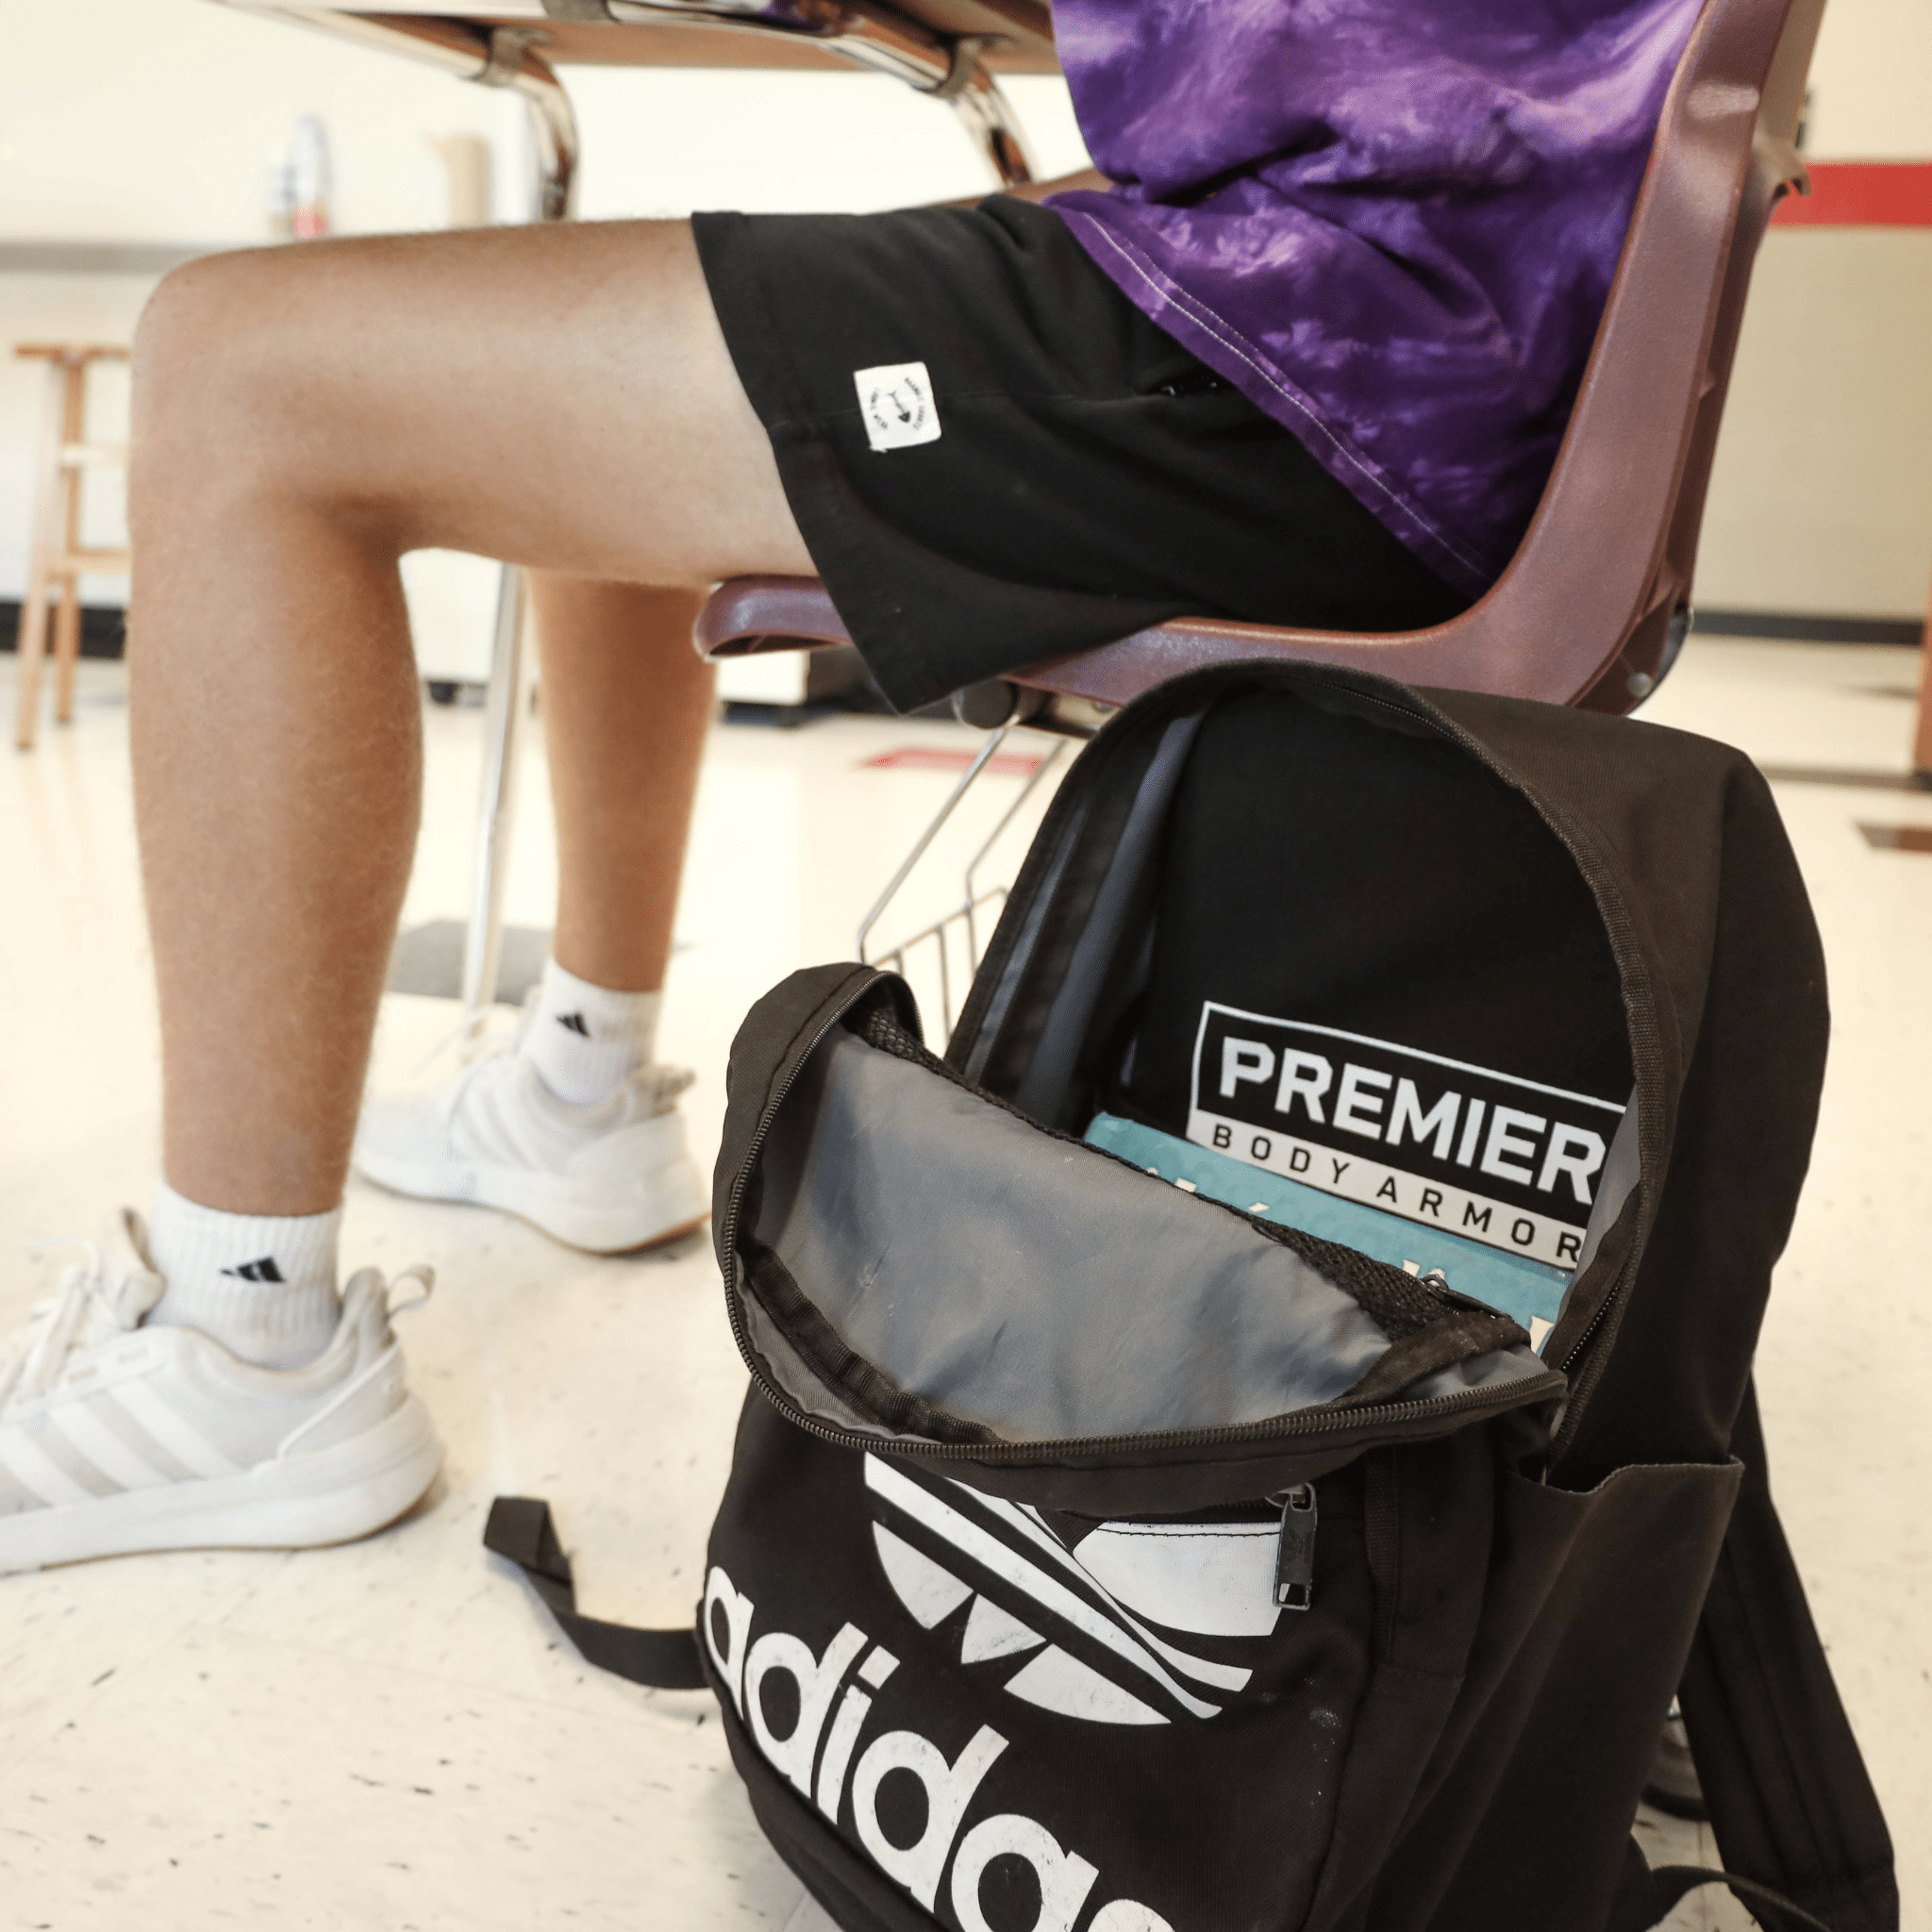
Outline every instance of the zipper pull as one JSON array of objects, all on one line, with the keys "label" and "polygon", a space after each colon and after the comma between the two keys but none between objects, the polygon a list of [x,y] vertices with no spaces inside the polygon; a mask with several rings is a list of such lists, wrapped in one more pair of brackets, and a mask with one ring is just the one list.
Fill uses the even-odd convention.
[{"label": "zipper pull", "polygon": [[1303,1612],[1311,1607],[1315,1544],[1318,1512],[1313,1485],[1296,1485],[1270,1499],[1280,1503],[1282,1511],[1274,1581],[1274,1600],[1277,1606]]}]

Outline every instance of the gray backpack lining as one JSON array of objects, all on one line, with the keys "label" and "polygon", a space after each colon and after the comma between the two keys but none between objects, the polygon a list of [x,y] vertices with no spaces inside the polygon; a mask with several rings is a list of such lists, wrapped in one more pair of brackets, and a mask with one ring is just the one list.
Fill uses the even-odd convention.
[{"label": "gray backpack lining", "polygon": [[[841,1025],[817,1049],[778,1112],[760,1159],[762,1185],[753,1228],[843,1343],[904,1390],[1007,1441],[1052,1441],[1251,1424],[1332,1401],[1347,1392],[1388,1353],[1391,1339],[1352,1297],[1304,1259],[1230,1212],[1175,1191],[1103,1155],[1052,1136],[937,1073],[874,1047]],[[1415,1400],[1543,1374],[1543,1364],[1524,1350],[1493,1351],[1437,1374],[1405,1393]],[[808,1414],[826,1410],[824,1382],[759,1319],[761,1352]]]}]

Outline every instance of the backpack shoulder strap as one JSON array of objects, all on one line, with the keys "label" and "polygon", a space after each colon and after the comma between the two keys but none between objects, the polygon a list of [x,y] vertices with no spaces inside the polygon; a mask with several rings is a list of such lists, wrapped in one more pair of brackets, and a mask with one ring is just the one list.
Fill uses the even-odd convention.
[{"label": "backpack shoulder strap", "polygon": [[1654,1932],[1689,1892],[1707,1885],[1723,1884],[1752,1909],[1766,1932],[1831,1932],[1835,1931],[1773,1890],[1725,1871],[1695,1866],[1648,1867],[1634,1837],[1626,1842],[1624,1862],[1606,1932]]},{"label": "backpack shoulder strap", "polygon": [[550,1610],[562,1630],[588,1662],[629,1680],[659,1689],[703,1689],[707,1684],[694,1628],[645,1629],[625,1626],[584,1616],[576,1610],[572,1568],[558,1541],[547,1502],[537,1499],[500,1496],[492,1502],[484,1535],[485,1547],[516,1564]]},{"label": "backpack shoulder strap", "polygon": [[1725,1866],[1791,1899],[1839,1932],[1897,1932],[1900,1912],[1890,1834],[1824,1653],[1797,1571],[1772,1500],[1755,1388],[1748,1386],[1733,1437],[1733,1452],[1745,1464],[1743,1480],[1680,1686],[1679,1702],[1710,1819]]}]

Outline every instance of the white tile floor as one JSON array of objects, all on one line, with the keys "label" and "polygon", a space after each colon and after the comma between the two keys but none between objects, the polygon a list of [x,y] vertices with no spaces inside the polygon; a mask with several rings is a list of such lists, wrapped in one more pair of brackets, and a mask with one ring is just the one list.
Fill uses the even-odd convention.
[{"label": "white tile floor", "polygon": [[[0,1582],[0,1926],[158,1931],[229,1922],[373,1931],[547,1926],[824,1930],[825,1923],[756,1833],[703,1696],[639,1691],[580,1666],[478,1539],[489,1497],[507,1489],[556,1498],[589,1609],[625,1621],[687,1616],[742,1381],[702,1241],[653,1259],[589,1261],[517,1224],[355,1189],[349,1200],[349,1259],[438,1265],[440,1291],[406,1332],[414,1375],[449,1441],[448,1467],[425,1508],[362,1546],[304,1555],[196,1555],[105,1563]],[[1932,825],[1932,796],[1793,777],[1777,788],[1827,938],[1838,1026],[1817,1161],[1763,1340],[1760,1376],[1781,1503],[1835,1666],[1895,1827],[1908,1915],[1932,1890],[1932,1849],[1920,1825],[1932,1790],[1932,1538],[1918,1490],[1931,1437],[1932,1326],[1922,1288],[1931,1191],[1924,1091],[1932,1070],[1932,859],[1868,847],[1858,821]],[[144,1202],[152,1179],[157,1096],[155,1029],[134,862],[120,667],[86,665],[79,718],[27,757],[0,756],[0,1321],[10,1325],[58,1266],[27,1242],[92,1230],[115,1201]],[[860,760],[897,745],[974,741],[953,726],[848,719],[787,733],[730,726],[711,741],[672,977],[668,1043],[701,1073],[690,1109],[701,1143],[715,1136],[728,1039],[749,1002],[794,965],[849,956],[858,917],[951,780],[934,772],[864,769]],[[1903,770],[1917,658],[1905,652],[1707,641],[1695,645],[1651,714],[1740,742],[1770,767],[1879,775]],[[430,710],[427,819],[408,920],[460,913],[480,714]],[[510,919],[547,924],[554,884],[541,752],[524,785]],[[407,1074],[451,1024],[446,1003],[391,997],[377,1049],[377,1078]],[[1749,1923],[1706,1894],[1672,1922],[1682,1930]],[[1652,1858],[1709,1857],[1694,1830],[1657,1826]],[[11,716],[11,659],[0,658],[0,716]]]}]

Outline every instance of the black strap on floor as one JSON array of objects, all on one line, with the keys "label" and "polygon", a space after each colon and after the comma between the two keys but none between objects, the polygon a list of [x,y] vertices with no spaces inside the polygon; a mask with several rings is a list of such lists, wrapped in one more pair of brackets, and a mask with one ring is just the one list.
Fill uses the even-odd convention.
[{"label": "black strap on floor", "polygon": [[547,1606],[559,1626],[588,1662],[636,1683],[665,1689],[702,1689],[706,1685],[693,1628],[641,1629],[585,1617],[576,1610],[572,1569],[556,1535],[548,1504],[541,1499],[498,1496],[492,1503],[483,1538],[486,1548],[516,1564]]},{"label": "black strap on floor", "polygon": [[1808,1609],[1805,1591],[1774,1506],[1754,1390],[1748,1389],[1731,1443],[1746,1472],[1678,1691],[1687,1733],[1724,1866],[1789,1897],[1839,1932],[1897,1932],[1900,1911],[1890,1835]]}]

